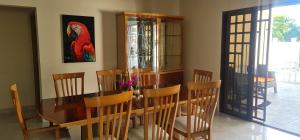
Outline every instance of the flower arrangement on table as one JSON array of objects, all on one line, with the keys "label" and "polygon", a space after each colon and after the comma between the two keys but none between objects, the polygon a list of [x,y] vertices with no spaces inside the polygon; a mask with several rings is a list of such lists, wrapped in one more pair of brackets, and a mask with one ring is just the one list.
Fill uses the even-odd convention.
[{"label": "flower arrangement on table", "polygon": [[131,76],[131,78],[127,81],[121,80],[119,84],[121,90],[124,91],[134,90],[138,90],[138,77],[136,76]]},{"label": "flower arrangement on table", "polygon": [[121,80],[119,84],[120,90],[125,91],[133,90],[134,95],[133,98],[135,102],[133,103],[140,104],[140,99],[143,98],[143,95],[140,95],[140,91],[138,85],[138,76],[134,75],[133,76],[132,75],[128,81]]}]

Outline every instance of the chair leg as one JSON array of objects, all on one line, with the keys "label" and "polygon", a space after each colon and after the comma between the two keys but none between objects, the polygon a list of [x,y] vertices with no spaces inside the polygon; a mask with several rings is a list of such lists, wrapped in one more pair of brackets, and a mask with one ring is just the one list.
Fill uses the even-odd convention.
[{"label": "chair leg", "polygon": [[29,140],[29,138],[28,134],[26,134],[22,137],[24,137],[24,140]]},{"label": "chair leg", "polygon": [[136,125],[136,120],[135,116],[131,118],[133,127],[134,129]]},{"label": "chair leg", "polygon": [[140,125],[143,125],[143,116],[141,116],[139,117],[140,121]]},{"label": "chair leg", "polygon": [[207,140],[211,140],[211,134],[210,129],[207,135]]},{"label": "chair leg", "polygon": [[60,129],[58,127],[55,131],[55,140],[60,140]]},{"label": "chair leg", "polygon": [[207,135],[207,139],[205,140],[210,140],[210,135]]},{"label": "chair leg", "polygon": [[275,81],[274,89],[274,93],[277,93],[277,83]]},{"label": "chair leg", "polygon": [[274,84],[274,93],[277,93],[277,81],[275,79],[273,86]]}]

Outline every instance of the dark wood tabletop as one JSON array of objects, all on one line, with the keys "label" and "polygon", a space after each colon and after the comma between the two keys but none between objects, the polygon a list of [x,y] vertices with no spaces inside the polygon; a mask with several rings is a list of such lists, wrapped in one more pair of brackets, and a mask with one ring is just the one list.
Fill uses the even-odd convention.
[{"label": "dark wood tabletop", "polygon": [[[121,92],[119,91],[112,91],[114,92],[100,93],[91,93],[82,95],[63,97],[55,98],[43,99],[41,100],[41,104],[39,110],[39,114],[42,118],[54,123],[58,125],[63,128],[63,127],[67,127],[76,126],[86,125],[86,112],[84,102],[84,98],[87,97],[94,97],[102,95],[113,94],[117,94]],[[143,115],[144,111],[143,97],[141,100],[137,102],[133,101],[132,108],[132,114],[130,115]],[[185,104],[187,101],[187,90],[183,89],[179,94],[179,104]],[[94,120],[97,121],[97,119]]]}]

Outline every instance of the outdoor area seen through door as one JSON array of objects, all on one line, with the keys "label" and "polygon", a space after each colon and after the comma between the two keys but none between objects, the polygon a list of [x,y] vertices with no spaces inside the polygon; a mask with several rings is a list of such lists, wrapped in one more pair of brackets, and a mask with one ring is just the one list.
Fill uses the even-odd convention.
[{"label": "outdoor area seen through door", "polygon": [[268,88],[267,93],[266,116],[266,120],[264,124],[295,134],[299,136],[300,134],[300,66],[300,18],[299,14],[300,4],[295,5],[277,6],[272,8],[272,13],[271,36],[270,42],[269,55],[268,76],[271,81],[267,85]]}]

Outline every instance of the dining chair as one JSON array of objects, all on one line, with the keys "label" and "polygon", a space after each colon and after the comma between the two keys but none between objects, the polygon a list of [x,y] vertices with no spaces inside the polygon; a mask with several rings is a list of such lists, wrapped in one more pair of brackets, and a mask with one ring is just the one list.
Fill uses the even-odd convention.
[{"label": "dining chair", "polygon": [[[137,84],[140,89],[152,88],[156,88],[158,87],[159,79],[158,75],[155,71],[154,73],[151,68],[138,68],[134,69],[129,69],[128,71],[129,79],[133,79],[131,78],[136,77],[137,81]],[[132,116],[133,126],[134,128],[136,125],[136,116]],[[143,123],[143,116],[138,116],[140,121],[141,126]]]},{"label": "dining chair", "polygon": [[150,68],[136,68],[132,69],[128,69],[127,72],[128,70],[129,79],[132,79],[133,77],[137,77],[138,81],[138,86],[142,88],[156,87],[158,83],[159,79],[158,81],[159,78],[157,73],[151,70],[153,69]]},{"label": "dining chair", "polygon": [[[266,85],[266,88],[270,88],[273,87],[274,89],[274,93],[277,93],[277,88],[276,75],[275,71],[268,71],[268,69],[267,65],[259,64],[258,63],[255,76],[259,77],[257,78],[259,79],[263,79],[261,80],[256,80],[256,77],[254,77],[255,83],[259,88],[263,90],[265,87]],[[265,82],[265,79],[271,79],[266,81],[268,82]]]},{"label": "dining chair", "polygon": [[[94,138],[93,135],[93,123],[98,121],[99,138],[97,139],[102,140],[121,140],[119,139],[127,140],[127,136],[129,125],[129,121],[131,113],[132,105],[132,95],[133,95],[132,91],[127,91],[129,92],[125,92],[118,94],[105,96],[101,96],[89,98],[84,98],[85,105],[86,109],[87,120],[88,140],[92,140]],[[97,113],[96,117],[94,117],[94,113]]]},{"label": "dining chair", "polygon": [[[77,73],[71,73],[57,74],[53,74],[53,77],[55,89],[56,97],[60,97],[80,95],[84,94],[84,72],[79,72]],[[62,92],[62,95],[59,93]],[[62,88],[59,88],[60,87]]]},{"label": "dining chair", "polygon": [[211,138],[211,132],[212,122],[216,108],[218,100],[219,100],[219,93],[220,89],[221,81],[215,81],[217,82],[200,83],[192,82],[188,83],[188,105],[187,112],[188,112],[187,116],[181,116],[176,118],[175,121],[175,126],[174,131],[179,134],[183,136],[189,140],[194,139],[199,137],[206,140],[210,140]]},{"label": "dining chair", "polygon": [[193,78],[194,82],[198,82],[202,83],[211,82],[212,78],[213,72],[204,70],[196,69],[194,69],[194,74]]},{"label": "dining chair", "polygon": [[20,102],[19,95],[16,84],[12,84],[9,88],[11,93],[13,104],[15,108],[20,128],[21,127],[23,135],[24,140],[29,140],[30,136],[33,134],[41,133],[45,133],[49,131],[51,131],[55,132],[55,139],[58,140],[60,139],[60,130],[58,126],[54,126],[48,127],[38,128],[28,129],[26,122],[32,119],[38,118],[38,116],[31,117],[27,118],[24,118],[22,110],[22,107]]},{"label": "dining chair", "polygon": [[[213,72],[204,70],[196,69],[194,69],[193,81],[195,82],[204,83],[211,82],[212,78]],[[183,105],[182,105],[179,107],[180,111],[179,110],[180,114],[181,115],[186,116],[187,114],[187,108],[185,104]]]},{"label": "dining chair", "polygon": [[157,73],[155,72],[143,72],[141,73],[140,73],[138,77],[139,77],[138,80],[139,85],[137,85],[141,88],[157,88],[159,83],[159,78]]},{"label": "dining chair", "polygon": [[144,126],[140,126],[135,128],[130,128],[128,133],[128,137],[129,139],[148,140],[148,139],[155,140],[161,140],[172,139],[174,125],[175,115],[177,111],[179,97],[180,85],[175,85],[175,86],[163,88],[153,89],[145,89],[144,92]]},{"label": "dining chair", "polygon": [[136,68],[128,69],[126,70],[130,73],[137,73],[150,72],[152,71],[152,68],[148,67],[144,67],[146,68]]},{"label": "dining chair", "polygon": [[98,86],[99,92],[106,91],[114,91],[118,90],[118,84],[119,80],[122,80],[123,72],[122,70],[117,69],[114,69],[110,70],[102,70],[96,71]]}]

